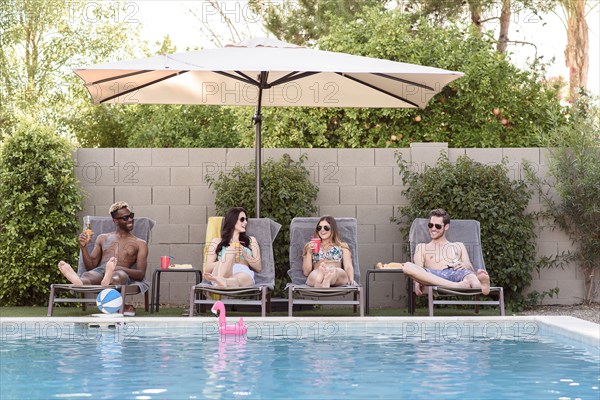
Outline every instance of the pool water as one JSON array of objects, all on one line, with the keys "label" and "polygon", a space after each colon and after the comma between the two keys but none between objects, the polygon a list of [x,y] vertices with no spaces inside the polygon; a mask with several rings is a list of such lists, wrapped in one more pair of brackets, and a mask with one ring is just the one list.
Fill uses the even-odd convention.
[{"label": "pool water", "polygon": [[414,326],[394,327],[342,328],[332,323],[323,325],[297,325],[274,329],[270,326],[249,330],[247,338],[225,337],[219,338],[212,327],[163,329],[139,328],[134,326],[96,329],[81,325],[57,330],[30,329],[25,334],[3,335],[0,350],[1,380],[0,396],[1,400],[17,398],[38,399],[58,398],[171,399],[269,399],[286,398],[301,399],[364,398],[411,399],[433,398],[440,399],[600,399],[600,356],[593,349],[575,346],[555,337],[538,334],[526,335],[479,333],[431,328],[416,333]]}]

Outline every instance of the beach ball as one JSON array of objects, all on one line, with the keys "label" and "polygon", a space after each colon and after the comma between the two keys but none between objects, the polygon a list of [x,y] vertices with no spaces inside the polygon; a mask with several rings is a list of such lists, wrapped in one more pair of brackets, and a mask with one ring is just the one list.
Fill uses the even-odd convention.
[{"label": "beach ball", "polygon": [[97,295],[96,302],[98,309],[104,313],[114,313],[119,312],[123,304],[123,300],[121,294],[117,290],[113,289],[104,289]]}]

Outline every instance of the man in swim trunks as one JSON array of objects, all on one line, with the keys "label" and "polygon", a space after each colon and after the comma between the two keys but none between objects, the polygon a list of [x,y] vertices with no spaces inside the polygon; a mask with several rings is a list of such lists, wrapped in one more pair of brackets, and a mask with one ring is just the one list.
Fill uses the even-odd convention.
[{"label": "man in swim trunks", "polygon": [[386,264],[378,263],[375,268],[402,269],[404,274],[412,278],[415,283],[414,290],[417,295],[422,295],[422,285],[429,285],[441,286],[453,288],[480,288],[483,294],[489,294],[490,282],[487,272],[482,269],[474,271],[464,244],[460,242],[451,243],[446,239],[445,234],[450,225],[450,216],[444,209],[435,209],[430,212],[429,216],[430,220],[428,224],[429,233],[432,240],[428,243],[422,243],[417,245],[414,256],[414,263],[392,263]]},{"label": "man in swim trunks", "polygon": [[[93,251],[89,252],[87,246],[92,239],[85,231],[80,234],[79,242],[86,271],[80,277],[70,265],[62,260],[58,263],[58,267],[61,272],[73,285],[109,285],[130,284],[134,281],[143,281],[146,273],[148,250],[147,242],[136,237],[132,232],[134,224],[134,213],[129,210],[129,205],[125,202],[121,201],[112,205],[109,210],[115,225],[115,232],[97,235]],[[126,305],[126,313],[131,313],[134,307]]]}]

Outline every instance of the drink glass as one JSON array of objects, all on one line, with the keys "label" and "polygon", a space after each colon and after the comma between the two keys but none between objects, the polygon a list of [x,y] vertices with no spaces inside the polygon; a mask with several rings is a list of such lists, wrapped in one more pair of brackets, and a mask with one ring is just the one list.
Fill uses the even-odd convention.
[{"label": "drink glass", "polygon": [[314,265],[317,261],[318,263],[318,254],[320,250],[321,240],[320,238],[312,238],[311,241],[313,243],[312,254],[313,263]]},{"label": "drink glass", "polygon": [[320,250],[321,240],[320,238],[312,238],[311,241],[314,245],[312,250],[313,254],[315,254],[319,253]]},{"label": "drink glass", "polygon": [[92,240],[93,234],[90,223],[90,216],[85,216],[84,219],[85,228],[85,232],[88,236],[88,242],[89,244]]},{"label": "drink glass", "polygon": [[235,252],[235,263],[239,263],[240,261],[241,244],[239,243],[232,243],[232,246]]}]

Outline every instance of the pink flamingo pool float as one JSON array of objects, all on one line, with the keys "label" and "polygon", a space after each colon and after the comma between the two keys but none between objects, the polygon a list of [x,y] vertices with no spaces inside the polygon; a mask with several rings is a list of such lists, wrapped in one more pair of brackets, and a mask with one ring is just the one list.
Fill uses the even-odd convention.
[{"label": "pink flamingo pool float", "polygon": [[219,333],[222,335],[245,335],[247,332],[247,328],[244,324],[242,316],[239,320],[236,325],[226,325],[226,313],[225,306],[222,301],[218,301],[214,303],[211,311],[216,315],[218,311],[219,325]]}]

